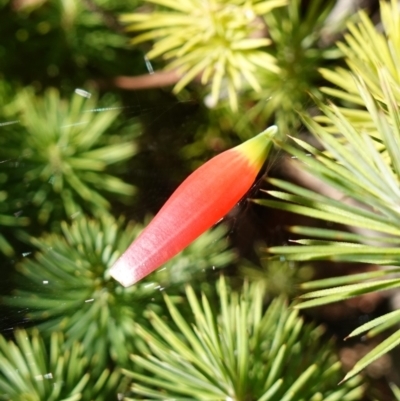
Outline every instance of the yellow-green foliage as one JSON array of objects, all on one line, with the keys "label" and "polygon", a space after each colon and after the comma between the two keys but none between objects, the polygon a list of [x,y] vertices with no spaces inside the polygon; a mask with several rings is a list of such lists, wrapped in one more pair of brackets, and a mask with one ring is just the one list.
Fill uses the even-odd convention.
[{"label": "yellow-green foliage", "polygon": [[181,78],[174,88],[174,93],[178,92],[197,76],[201,74],[202,85],[211,84],[212,103],[216,104],[221,96],[228,95],[231,108],[235,111],[238,107],[238,99],[237,92],[242,88],[244,79],[256,92],[262,90],[254,73],[257,68],[278,72],[274,57],[259,49],[272,43],[265,35],[265,24],[261,16],[275,8],[286,4],[286,0],[238,0],[234,1],[218,0],[204,2],[196,0],[150,0],[148,1],[164,8],[146,13],[136,13],[123,16],[122,21],[126,23],[129,31],[145,31],[131,40],[134,44],[154,39],[154,44],[148,55],[150,59],[161,56],[168,62],[167,69],[176,69]]}]

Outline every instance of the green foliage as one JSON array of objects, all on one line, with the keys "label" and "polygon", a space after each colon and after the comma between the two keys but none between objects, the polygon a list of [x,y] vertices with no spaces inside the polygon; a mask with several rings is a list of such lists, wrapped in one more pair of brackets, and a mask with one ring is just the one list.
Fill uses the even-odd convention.
[{"label": "green foliage", "polygon": [[395,395],[396,399],[396,400],[400,400],[400,389],[393,383],[390,385],[394,395]]},{"label": "green foliage", "polygon": [[342,55],[331,41],[330,37],[334,35],[340,26],[341,21],[335,22],[329,20],[328,18],[336,2],[335,0],[324,1],[320,0],[309,2],[298,0],[291,0],[286,7],[278,8],[266,13],[264,17],[269,36],[273,42],[267,51],[275,58],[279,73],[263,70],[258,71],[257,79],[262,89],[258,92],[251,91],[247,94],[248,98],[257,103],[242,117],[240,127],[248,125],[248,121],[269,121],[272,117],[278,126],[282,138],[289,134],[294,135],[295,130],[299,128],[300,124],[298,113],[309,108],[309,93],[316,97],[321,97],[319,86],[323,78],[315,71]]},{"label": "green foliage", "polygon": [[252,265],[248,261],[242,262],[241,271],[246,279],[252,282],[262,282],[265,287],[265,296],[272,299],[281,295],[284,295],[290,298],[298,294],[298,287],[302,282],[310,280],[313,274],[313,269],[309,266],[300,266],[292,261],[283,261],[279,260],[273,261],[265,259],[265,253],[262,247],[260,247],[259,255],[261,263],[261,267]]},{"label": "green foliage", "polygon": [[75,215],[85,209],[93,214],[103,213],[110,206],[109,202],[100,192],[112,193],[124,198],[134,195],[135,187],[105,172],[109,165],[123,161],[133,156],[137,151],[131,137],[129,142],[120,138],[106,137],[106,133],[115,121],[119,112],[117,107],[99,108],[94,95],[88,99],[77,94],[73,95],[70,101],[61,99],[57,90],[51,88],[41,97],[37,97],[29,89],[20,91],[12,103],[8,105],[6,110],[10,120],[19,123],[1,125],[0,150],[0,157],[6,161],[11,161],[9,170],[5,170],[3,182],[7,185],[9,213],[23,209],[32,204],[36,209],[34,214],[40,223],[46,223],[52,214],[59,218]]},{"label": "green foliage", "polygon": [[[29,224],[29,218],[20,215],[17,210],[10,210],[9,205],[9,194],[6,186],[8,178],[4,168],[0,168],[0,228],[1,226],[0,235],[0,252],[8,256],[12,256],[14,254],[14,250],[9,240],[8,235],[13,228],[18,227],[23,227]],[[0,80],[0,98],[5,105],[13,99],[12,90],[6,81]],[[18,121],[13,121],[7,120],[4,116],[4,109],[0,107],[0,136],[4,131],[4,127],[18,123]],[[10,160],[4,160],[0,158],[0,166],[2,167],[10,162]]]},{"label": "green foliage", "polygon": [[[6,190],[0,190],[0,210],[4,210],[5,214],[0,214],[0,225],[4,233],[6,231],[5,227],[23,227],[29,225],[29,218],[25,217],[19,217],[18,214],[14,215],[9,215],[9,210],[7,206],[7,199],[8,195]],[[6,236],[0,233],[0,252],[8,256],[12,256],[14,253],[13,247],[8,240]],[[5,178],[4,175],[0,175],[0,179]]]},{"label": "green foliage", "polygon": [[332,351],[332,344],[322,340],[323,328],[304,323],[295,310],[288,310],[286,303],[282,298],[276,298],[267,310],[263,311],[263,301],[265,289],[261,283],[246,285],[241,293],[231,291],[222,277],[218,284],[219,306],[214,308],[213,302],[204,295],[199,300],[189,285],[186,290],[186,300],[193,316],[189,323],[180,311],[182,306],[176,305],[168,295],[164,297],[170,316],[168,320],[150,310],[149,315],[153,328],[149,330],[137,325],[137,333],[149,346],[143,355],[132,355],[132,361],[149,373],[143,374],[133,371],[123,371],[134,379],[131,390],[136,396],[134,400],[142,399],[153,400],[160,399],[189,400],[257,400],[261,401],[318,400],[330,401],[337,400],[358,400],[363,392],[358,377],[340,387],[334,387],[340,375],[340,365]]},{"label": "green foliage", "polygon": [[[400,211],[398,207],[400,196],[398,185],[400,177],[400,126],[398,105],[394,99],[394,91],[386,70],[379,71],[380,85],[383,97],[379,103],[374,100],[366,84],[359,78],[354,78],[373,125],[372,130],[377,136],[361,130],[334,105],[320,107],[330,124],[343,135],[337,138],[331,134],[330,130],[304,115],[304,123],[326,149],[324,153],[305,142],[295,139],[302,150],[283,143],[283,148],[299,159],[307,172],[337,191],[339,199],[317,193],[280,180],[269,180],[273,184],[286,192],[269,191],[270,195],[286,202],[271,200],[258,200],[260,204],[353,227],[360,233],[349,233],[345,231],[296,227],[292,228],[292,232],[317,238],[296,240],[297,246],[270,248],[270,252],[278,254],[288,260],[306,261],[311,260],[323,260],[357,262],[387,266],[400,265]],[[392,277],[400,268],[383,268],[379,271],[303,284],[304,289],[328,288],[324,290],[313,291],[302,296],[305,300],[298,307],[310,307],[343,300],[371,292],[400,288],[400,280]],[[359,361],[346,377],[351,377],[380,356],[400,343],[400,331],[397,331]],[[389,314],[363,326],[349,336],[367,331],[369,337],[400,322],[399,314]]]},{"label": "green foliage", "polygon": [[100,376],[94,377],[90,360],[83,357],[83,349],[82,344],[76,343],[66,346],[62,333],[53,331],[49,345],[47,347],[36,329],[30,334],[23,330],[19,330],[14,333],[15,341],[8,341],[0,335],[0,400],[27,401],[56,401],[60,400],[69,401],[88,400],[99,401],[106,400],[117,391],[121,376],[119,372],[106,369]]},{"label": "green foliage", "polygon": [[134,322],[138,320],[144,322],[142,314],[143,305],[153,304],[155,309],[159,310],[160,295],[165,286],[178,286],[194,277],[205,277],[205,270],[213,267],[222,267],[233,261],[233,253],[226,249],[228,244],[225,239],[226,229],[222,226],[215,230],[206,233],[179,255],[168,263],[163,270],[134,286],[127,288],[122,287],[110,277],[109,270],[119,256],[142,230],[142,226],[130,224],[124,225],[122,221],[117,222],[110,216],[104,216],[97,221],[81,217],[71,224],[62,223],[62,235],[52,234],[39,239],[32,239],[33,244],[40,249],[35,258],[26,258],[17,268],[20,274],[17,281],[17,292],[3,301],[9,305],[29,311],[27,317],[38,323],[43,333],[50,333],[56,330],[64,330],[68,344],[78,341],[82,342],[88,357],[94,354],[102,367],[107,360],[109,354],[114,361],[125,363],[129,354],[135,347],[135,333]]},{"label": "green foliage", "polygon": [[137,58],[128,47],[128,40],[118,31],[122,30],[117,21],[118,13],[130,10],[138,5],[138,0],[73,0],[29,1],[6,1],[1,11],[0,37],[7,38],[0,45],[0,57],[8,62],[3,62],[0,74],[8,79],[31,84],[32,83],[41,88],[49,81],[56,86],[60,81],[64,89],[73,89],[75,84],[97,76],[101,77],[114,75],[116,70],[128,73],[128,67],[135,67],[135,63],[131,63],[132,58]]},{"label": "green foliage", "polygon": [[[131,41],[135,44],[150,40],[156,41],[148,54],[149,58],[162,56],[167,60],[167,69],[176,69],[182,76],[173,91],[178,92],[197,76],[201,76],[201,84],[210,84],[210,94],[205,96],[204,102],[211,108],[217,107],[215,113],[232,125],[242,139],[248,139],[253,132],[264,128],[267,121],[275,120],[283,136],[300,126],[298,112],[304,110],[309,103],[308,92],[321,97],[319,86],[323,78],[315,71],[341,56],[341,52],[333,45],[331,38],[340,27],[341,20],[332,23],[328,18],[336,1],[315,1],[310,4],[300,0],[290,1],[238,2],[234,5],[221,1],[199,7],[194,3],[157,1],[150,2],[167,7],[168,11],[128,14],[123,17],[129,31],[145,31]],[[229,100],[229,108],[223,100],[226,96]],[[242,95],[238,103],[238,92]],[[257,49],[266,45],[265,50]],[[254,21],[249,25],[249,18]]]},{"label": "green foliage", "polygon": [[[397,206],[400,194],[397,187],[397,182],[400,172],[398,163],[400,154],[398,147],[393,145],[400,140],[400,127],[397,123],[397,105],[388,99],[391,114],[387,117],[381,107],[374,103],[366,88],[360,82],[360,89],[368,106],[368,110],[382,139],[378,141],[364,132],[360,133],[336,106],[320,106],[325,114],[343,135],[343,142],[332,136],[329,131],[308,117],[304,117],[304,121],[310,130],[325,146],[329,153],[323,152],[300,140],[294,141],[306,151],[316,157],[311,158],[304,152],[284,143],[280,145],[304,163],[304,167],[308,172],[337,190],[345,200],[346,196],[353,201],[345,202],[322,195],[279,180],[270,180],[277,187],[291,191],[294,195],[273,191],[268,192],[275,197],[293,202],[296,204],[283,204],[268,200],[258,201],[262,204],[281,207],[288,211],[295,212],[337,223],[344,223],[392,236],[379,238],[383,243],[396,244],[400,233],[398,223],[400,218]],[[371,253],[366,251],[367,256],[363,258],[363,246],[357,245],[352,249],[348,248],[336,253],[335,260],[343,260],[342,254],[354,254],[352,261],[389,264],[398,262],[397,251],[393,250],[393,258],[374,257]],[[366,242],[377,241],[379,233],[371,234],[372,238],[360,235],[358,239],[364,238]],[[392,253],[390,249],[379,247],[374,247],[382,254],[388,255]],[[387,80],[382,83],[388,89]],[[378,151],[383,146],[387,151]],[[326,236],[335,236],[334,232]],[[372,249],[369,244],[365,249]]]},{"label": "green foliage", "polygon": [[328,80],[334,84],[337,88],[324,87],[322,91],[343,101],[348,106],[341,111],[362,129],[373,129],[373,123],[369,114],[366,110],[358,110],[351,107],[355,104],[364,108],[365,102],[359,91],[357,83],[353,78],[354,74],[363,80],[371,96],[378,102],[385,101],[384,88],[381,84],[380,73],[385,68],[388,83],[392,89],[392,94],[397,104],[400,100],[400,79],[398,67],[398,61],[400,57],[400,16],[398,10],[398,3],[394,0],[380,2],[382,30],[376,28],[371,20],[363,10],[359,14],[360,22],[348,24],[349,33],[345,35],[345,43],[338,43],[338,46],[345,56],[348,68],[338,68],[334,70],[322,69],[321,73]]},{"label": "green foliage", "polygon": [[259,69],[264,69],[278,73],[274,58],[260,48],[267,46],[272,42],[263,33],[265,26],[261,17],[273,9],[284,5],[287,0],[254,0],[248,1],[240,0],[233,2],[222,0],[201,3],[194,0],[171,1],[167,0],[149,0],[149,1],[166,9],[149,13],[137,13],[124,15],[122,21],[128,24],[127,29],[131,31],[146,31],[131,40],[134,44],[149,40],[155,40],[154,46],[148,54],[149,59],[161,56],[168,62],[167,69],[176,69],[181,78],[174,88],[175,94],[200,74],[202,84],[211,84],[211,102],[215,106],[221,96],[228,96],[231,109],[238,110],[238,92],[243,88],[243,80],[255,91],[260,91],[261,87],[254,73]]}]

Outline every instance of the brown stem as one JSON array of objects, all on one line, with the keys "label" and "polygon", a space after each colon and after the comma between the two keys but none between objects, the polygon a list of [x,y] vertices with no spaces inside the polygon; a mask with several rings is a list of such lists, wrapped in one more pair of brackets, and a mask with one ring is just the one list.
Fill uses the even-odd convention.
[{"label": "brown stem", "polygon": [[158,88],[168,86],[176,84],[181,77],[176,71],[163,71],[159,72],[156,72],[152,74],[145,74],[137,76],[120,76],[115,78],[111,80],[111,85],[121,89],[130,90],[137,90],[154,88]]}]

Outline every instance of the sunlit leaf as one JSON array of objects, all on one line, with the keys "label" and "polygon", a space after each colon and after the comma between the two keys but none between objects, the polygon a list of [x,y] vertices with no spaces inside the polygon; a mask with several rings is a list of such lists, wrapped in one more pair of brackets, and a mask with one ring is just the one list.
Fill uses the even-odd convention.
[{"label": "sunlit leaf", "polygon": [[36,329],[30,334],[23,330],[16,330],[14,334],[14,341],[8,341],[0,335],[0,400],[30,400],[34,401],[45,400],[53,401],[60,400],[77,400],[89,398],[96,401],[106,400],[116,392],[121,382],[121,375],[117,370],[113,371],[106,369],[97,378],[92,373],[92,367],[90,361],[84,357],[82,344],[74,343],[67,346],[62,332],[55,332],[51,333],[50,346],[46,345]]},{"label": "sunlit leaf", "polygon": [[147,374],[125,369],[124,374],[133,379],[131,390],[133,395],[141,395],[147,399],[203,400],[250,399],[276,401],[299,399],[339,399],[346,393],[351,401],[361,396],[362,390],[356,377],[346,388],[328,385],[335,382],[340,374],[340,365],[331,352],[331,343],[322,341],[323,330],[304,323],[293,310],[289,310],[282,298],[275,299],[266,311],[262,305],[266,290],[260,282],[244,288],[240,294],[230,290],[222,277],[218,284],[219,301],[217,305],[203,294],[200,298],[191,287],[187,287],[185,303],[190,306],[192,317],[189,321],[182,313],[182,305],[175,304],[168,295],[164,296],[170,315],[169,319],[150,312],[152,329],[136,328],[149,348],[142,354],[133,355],[132,359]]},{"label": "sunlit leaf", "polygon": [[224,78],[228,81],[227,86],[230,107],[236,112],[238,106],[235,92],[241,89],[243,77],[256,91],[261,89],[253,73],[256,68],[271,71],[277,71],[274,57],[270,55],[261,62],[256,62],[252,59],[262,53],[259,49],[271,44],[270,38],[254,37],[264,30],[264,24],[261,17],[275,8],[283,7],[287,2],[286,0],[240,1],[229,4],[221,0],[210,3],[200,3],[194,0],[187,0],[176,3],[166,0],[154,1],[150,2],[166,7],[161,11],[144,14],[123,15],[122,21],[126,23],[128,31],[145,31],[134,38],[132,43],[138,43],[154,39],[153,48],[148,53],[148,58],[162,57],[170,62],[165,66],[169,69],[176,69],[182,76],[174,88],[175,93],[180,92],[188,83],[204,73],[202,80],[203,84],[210,82],[212,89],[212,97],[215,105],[219,100],[223,87]]}]

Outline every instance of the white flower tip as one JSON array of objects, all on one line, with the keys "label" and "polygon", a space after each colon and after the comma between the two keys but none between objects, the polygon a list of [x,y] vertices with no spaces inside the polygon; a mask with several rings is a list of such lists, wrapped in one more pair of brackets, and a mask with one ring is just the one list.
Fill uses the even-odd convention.
[{"label": "white flower tip", "polygon": [[131,286],[135,284],[140,280],[148,274],[144,274],[144,269],[140,269],[129,263],[129,261],[125,256],[126,255],[122,255],[110,269],[110,275],[123,286],[127,287]]}]

